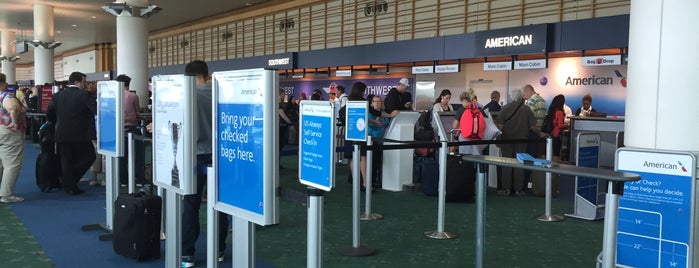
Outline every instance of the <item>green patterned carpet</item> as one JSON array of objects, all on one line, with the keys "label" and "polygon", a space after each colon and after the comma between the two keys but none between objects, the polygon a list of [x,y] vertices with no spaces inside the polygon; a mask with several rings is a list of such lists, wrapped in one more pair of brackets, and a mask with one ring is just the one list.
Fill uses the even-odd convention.
[{"label": "green patterned carpet", "polygon": [[[337,167],[336,187],[324,196],[323,267],[474,267],[475,243],[475,204],[447,203],[445,230],[459,235],[456,239],[438,240],[425,237],[424,232],[437,229],[437,198],[425,196],[420,192],[395,192],[381,191],[374,194],[373,211],[384,216],[382,220],[361,222],[361,244],[377,250],[374,255],[366,257],[347,257],[338,253],[339,249],[352,246],[351,188],[346,179],[348,165]],[[487,201],[486,237],[484,267],[594,267],[597,254],[601,251],[603,222],[566,218],[564,222],[548,223],[539,221],[534,218],[543,213],[545,199],[531,196],[519,197],[503,197],[495,195],[493,190],[488,190]],[[307,208],[299,203],[283,199],[280,205],[280,225],[256,228],[256,257],[277,267],[306,267],[306,236]],[[47,259],[41,248],[23,226],[7,204],[0,204],[0,267],[53,267],[51,260]],[[282,157],[282,163],[286,168],[281,173],[280,184],[283,188],[305,191],[305,187],[298,182],[296,157]],[[560,215],[571,212],[572,201],[553,200],[553,212]],[[201,217],[205,219],[204,210]]]}]

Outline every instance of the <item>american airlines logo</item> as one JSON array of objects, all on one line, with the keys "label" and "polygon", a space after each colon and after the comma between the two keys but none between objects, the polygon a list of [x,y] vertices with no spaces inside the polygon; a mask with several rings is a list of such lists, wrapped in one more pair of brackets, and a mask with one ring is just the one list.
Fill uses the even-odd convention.
[{"label": "american airlines logo", "polygon": [[677,162],[678,164],[669,163],[663,162],[654,162],[644,161],[643,166],[643,167],[650,168],[660,169],[675,170],[681,170],[684,172],[688,172],[685,166],[679,161]]}]

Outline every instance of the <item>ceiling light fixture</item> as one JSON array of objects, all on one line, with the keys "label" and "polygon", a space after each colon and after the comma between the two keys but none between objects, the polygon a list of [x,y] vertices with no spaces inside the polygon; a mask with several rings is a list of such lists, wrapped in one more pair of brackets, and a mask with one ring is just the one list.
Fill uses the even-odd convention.
[{"label": "ceiling light fixture", "polygon": [[11,62],[15,62],[20,59],[20,56],[7,57],[5,56],[0,55],[0,61],[4,61],[7,60]]},{"label": "ceiling light fixture", "polygon": [[144,17],[146,18],[151,16],[161,11],[163,9],[155,5],[151,5],[147,7],[143,7],[131,6],[124,2],[113,2],[101,7],[106,11],[115,16],[125,15],[132,16]]},{"label": "ceiling light fixture", "polygon": [[53,49],[63,44],[60,42],[55,41],[51,42],[47,42],[36,40],[31,40],[33,41],[28,41],[26,42],[32,45],[32,46],[36,48],[41,46],[42,47],[46,49]]}]

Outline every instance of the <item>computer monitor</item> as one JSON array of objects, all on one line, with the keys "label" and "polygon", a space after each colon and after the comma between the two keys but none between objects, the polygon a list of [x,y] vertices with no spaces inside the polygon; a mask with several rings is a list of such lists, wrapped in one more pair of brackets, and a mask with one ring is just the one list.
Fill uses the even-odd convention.
[{"label": "computer monitor", "polygon": [[462,104],[451,104],[452,106],[452,110],[455,111],[456,111],[464,107]]},{"label": "computer monitor", "polygon": [[607,114],[604,112],[590,112],[589,117],[607,117]]}]

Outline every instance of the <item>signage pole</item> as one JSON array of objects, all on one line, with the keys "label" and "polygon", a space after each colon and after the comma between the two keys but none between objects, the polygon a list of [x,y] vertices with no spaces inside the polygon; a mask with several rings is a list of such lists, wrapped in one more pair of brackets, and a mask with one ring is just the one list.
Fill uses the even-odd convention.
[{"label": "signage pole", "polygon": [[439,162],[438,203],[438,219],[437,230],[433,231],[428,231],[424,233],[428,237],[436,239],[448,239],[457,237],[458,235],[454,233],[444,231],[445,206],[446,184],[446,171],[448,152],[449,148],[445,139],[440,147],[439,156]]},{"label": "signage pole", "polygon": [[166,211],[168,212],[166,216],[166,233],[171,234],[166,240],[165,263],[165,267],[179,267],[181,259],[181,235],[180,237],[181,231],[182,209],[182,203],[181,196],[174,191],[170,190],[166,190]]},{"label": "signage pole", "polygon": [[352,174],[353,182],[352,217],[352,234],[353,242],[352,247],[340,249],[340,253],[346,256],[351,256],[356,257],[373,255],[376,251],[370,248],[361,246],[360,243],[360,226],[359,217],[360,205],[359,201],[360,195],[361,174],[360,169],[360,145],[356,143],[354,145],[354,151],[352,160],[353,164],[352,166],[353,176]]},{"label": "signage pole", "polygon": [[[546,174],[546,180],[545,203],[545,214],[537,217],[538,220],[548,222],[554,222],[561,221],[565,218],[559,215],[551,215],[552,189],[552,175],[549,171]],[[546,149],[546,160],[551,161],[552,159],[552,139],[550,136],[547,138]]]},{"label": "signage pole", "polygon": [[255,242],[254,238],[255,232],[255,228],[253,223],[239,217],[234,216],[232,217],[233,225],[233,243],[232,247],[233,251],[233,268],[254,268],[254,248]]},{"label": "signage pole", "polygon": [[[366,188],[365,197],[365,214],[361,215],[360,219],[365,221],[382,219],[384,217],[380,214],[371,212],[372,195],[373,185],[373,177],[373,150],[367,150],[366,163],[366,167],[365,190]],[[372,138],[370,135],[367,139],[367,146],[372,146]]]},{"label": "signage pole", "polygon": [[309,198],[308,207],[307,254],[307,268],[322,268],[322,239],[323,213],[323,199],[324,191],[312,187],[308,187],[308,194]]},{"label": "signage pole", "polygon": [[480,164],[480,162],[477,166],[477,207],[476,230],[476,268],[483,268],[485,230],[485,209],[486,199],[485,201],[486,193],[486,180],[487,182],[486,172],[487,168],[485,164]]},{"label": "signage pole", "polygon": [[[214,208],[216,198],[215,194],[207,194],[207,204],[206,208],[207,220],[207,258],[207,268],[218,268],[217,254],[219,251],[218,245],[219,239],[217,233],[219,226],[219,216],[217,212]],[[207,169],[207,189],[215,189],[214,172],[213,167],[209,166]]]},{"label": "signage pole", "polygon": [[623,188],[623,183],[614,182],[613,180],[608,182],[605,205],[606,205],[604,226],[603,245],[603,268],[612,268],[616,267],[616,243],[618,214],[619,196]]}]

